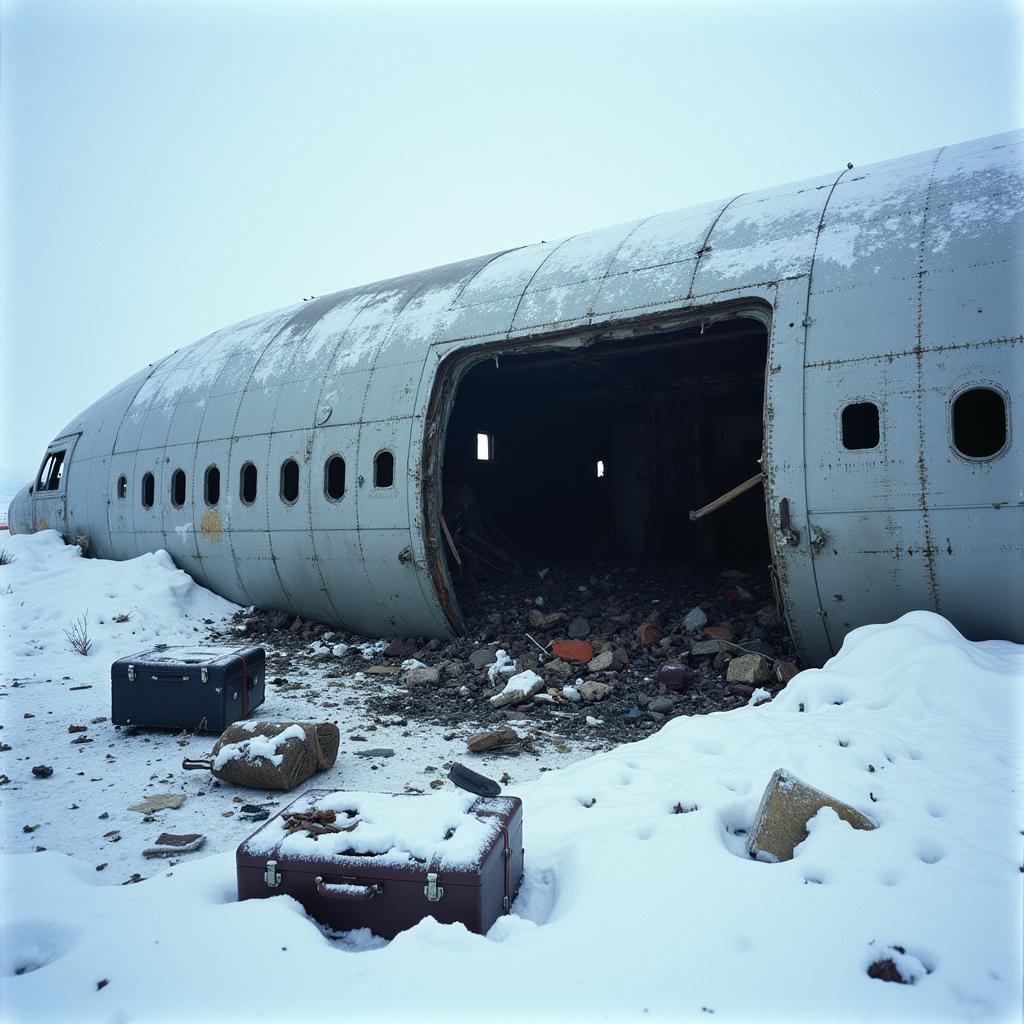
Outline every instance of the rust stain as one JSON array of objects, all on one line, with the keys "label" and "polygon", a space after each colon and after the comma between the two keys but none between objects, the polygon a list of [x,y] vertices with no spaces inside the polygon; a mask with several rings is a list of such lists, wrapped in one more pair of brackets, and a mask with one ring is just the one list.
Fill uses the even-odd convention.
[{"label": "rust stain", "polygon": [[205,540],[216,543],[221,541],[222,533],[222,528],[219,513],[216,509],[209,509],[203,513],[200,523],[200,534]]}]

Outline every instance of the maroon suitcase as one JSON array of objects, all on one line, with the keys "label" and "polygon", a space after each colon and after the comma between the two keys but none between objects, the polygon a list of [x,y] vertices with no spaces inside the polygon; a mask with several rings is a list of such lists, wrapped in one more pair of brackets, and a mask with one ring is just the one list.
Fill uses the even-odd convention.
[{"label": "maroon suitcase", "polygon": [[424,795],[389,794],[312,790],[300,796],[243,841],[235,854],[239,900],[287,894],[298,900],[312,917],[338,932],[362,928],[389,939],[430,915],[441,923],[459,922],[480,935],[511,907],[523,875],[522,804],[516,796],[483,797],[461,791]]}]

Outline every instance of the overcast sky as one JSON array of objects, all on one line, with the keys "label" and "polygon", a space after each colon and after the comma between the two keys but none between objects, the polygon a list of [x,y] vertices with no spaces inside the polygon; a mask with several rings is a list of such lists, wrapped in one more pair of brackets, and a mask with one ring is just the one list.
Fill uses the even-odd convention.
[{"label": "overcast sky", "polygon": [[486,3],[113,2],[13,0],[0,7],[0,125],[3,165],[3,422],[0,469],[29,478],[48,443],[72,416],[140,367],[226,324],[310,295],[830,171],[1022,126],[1022,6],[1000,0],[754,2]]}]

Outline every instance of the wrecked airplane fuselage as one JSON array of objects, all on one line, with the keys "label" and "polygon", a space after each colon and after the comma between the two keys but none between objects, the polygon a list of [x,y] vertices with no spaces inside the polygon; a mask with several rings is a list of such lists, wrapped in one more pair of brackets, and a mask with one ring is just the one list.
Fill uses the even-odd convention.
[{"label": "wrecked airplane fuselage", "polygon": [[[199,582],[240,603],[280,609],[372,635],[449,636],[463,627],[451,576],[458,550],[445,518],[460,487],[529,547],[541,535],[558,550],[574,551],[608,538],[637,557],[730,559],[733,551],[772,563],[793,639],[809,662],[824,661],[851,628],[922,608],[941,612],[970,637],[1024,640],[1022,446],[1012,427],[1022,405],[1023,133],[1016,132],[691,208],[549,243],[529,246],[322,297],[224,329],[142,370],[76,417],[49,446],[36,481],[13,501],[9,518],[14,533],[53,527],[69,538],[87,533],[93,554],[122,559],[164,547]],[[764,482],[733,515],[692,524],[686,514],[761,469]]]}]

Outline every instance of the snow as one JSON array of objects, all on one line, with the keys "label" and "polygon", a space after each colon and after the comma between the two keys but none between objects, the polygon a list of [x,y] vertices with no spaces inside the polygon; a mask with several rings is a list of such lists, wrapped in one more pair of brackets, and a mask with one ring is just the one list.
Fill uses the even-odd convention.
[{"label": "snow", "polygon": [[542,682],[542,678],[532,670],[526,670],[510,677],[503,690],[491,699],[494,700],[518,693],[525,697],[533,687]]},{"label": "snow", "polygon": [[378,866],[439,862],[438,869],[467,869],[477,865],[500,828],[495,816],[478,816],[467,813],[477,797],[461,790],[424,795],[337,792],[298,802],[291,810],[298,812],[325,810],[337,812],[346,832],[313,836],[301,831],[288,834],[282,819],[273,819],[246,844],[247,852],[256,855],[320,859],[350,853],[374,856],[375,868],[366,867],[363,873],[371,875]]},{"label": "snow", "polygon": [[293,737],[305,741],[305,732],[300,725],[293,725],[274,736],[255,736],[247,740],[225,745],[219,750],[213,764],[213,768],[219,771],[229,762],[237,759],[252,761],[263,759],[269,760],[274,766],[279,766],[283,763],[284,755],[278,751]]},{"label": "snow", "polygon": [[[204,618],[220,618],[234,607],[198,587],[160,554],[116,564],[84,559],[51,533],[6,541],[16,561],[0,568],[3,614],[2,759],[3,854],[0,858],[0,963],[3,1018],[14,1021],[302,1020],[337,993],[346,1017],[376,1021],[501,1020],[1020,1020],[1022,994],[1021,793],[1024,648],[1005,642],[968,643],[944,618],[922,611],[854,631],[824,669],[801,672],[772,702],[702,717],[672,719],[654,736],[505,787],[524,802],[526,875],[514,908],[483,937],[429,919],[387,943],[365,932],[329,934],[287,896],[236,902],[234,848],[255,826],[224,817],[235,795],[260,804],[265,794],[224,786],[176,764],[209,748],[212,738],[115,733],[108,723],[91,724],[107,705],[109,661],[157,643],[195,642]],[[366,814],[368,847],[423,853],[469,797],[449,786],[422,797],[386,797],[402,784],[391,759],[378,773],[344,749],[324,788],[343,791],[330,799]],[[879,828],[855,831],[827,808],[817,814],[790,862],[751,861],[743,846],[764,788],[778,767],[870,815]],[[207,834],[203,851],[145,868],[157,873],[135,885],[116,885],[161,830]],[[159,811],[149,826],[125,809],[147,787],[188,794],[182,809]],[[67,652],[59,629],[88,608],[95,649],[88,659]],[[448,753],[428,726],[417,726],[413,737],[375,733],[379,741]],[[93,833],[120,828],[124,842],[103,841],[110,867],[97,873]],[[889,958],[911,985],[868,977],[869,966]],[[386,819],[384,808],[404,800],[430,823]],[[69,746],[66,722],[87,721],[93,745]],[[53,779],[32,779],[29,765],[54,764]],[[281,695],[268,694],[267,718],[281,718]],[[519,773],[527,755],[500,763]],[[111,614],[127,609],[132,619],[117,625]],[[322,685],[355,686],[352,678]]]},{"label": "snow", "polygon": [[509,675],[515,672],[516,666],[516,661],[508,655],[507,651],[503,649],[496,650],[496,660],[488,667],[487,672],[489,681],[492,685],[496,683],[499,675]]}]

